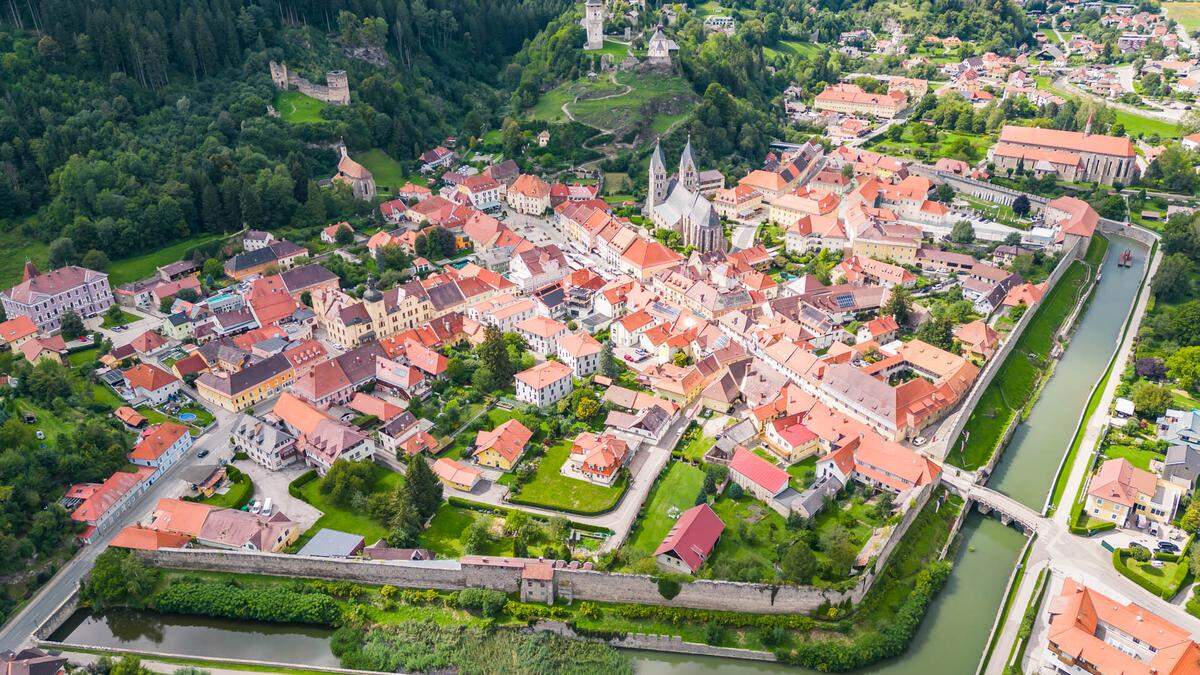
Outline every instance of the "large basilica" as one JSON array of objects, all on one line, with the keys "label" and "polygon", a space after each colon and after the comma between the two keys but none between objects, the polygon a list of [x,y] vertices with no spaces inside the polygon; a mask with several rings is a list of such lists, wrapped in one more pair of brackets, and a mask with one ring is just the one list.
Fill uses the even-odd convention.
[{"label": "large basilica", "polygon": [[648,215],[656,228],[669,229],[680,233],[685,246],[692,246],[701,252],[726,251],[727,243],[719,217],[714,207],[699,191],[699,173],[689,137],[680,159],[678,175],[668,177],[661,143],[656,144],[649,166],[649,189],[646,208]]}]

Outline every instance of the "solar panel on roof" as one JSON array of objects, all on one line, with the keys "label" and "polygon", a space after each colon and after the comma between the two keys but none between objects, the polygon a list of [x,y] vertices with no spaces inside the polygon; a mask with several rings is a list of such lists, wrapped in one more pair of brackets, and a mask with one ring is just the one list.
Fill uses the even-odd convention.
[{"label": "solar panel on roof", "polygon": [[852,294],[841,294],[835,297],[835,301],[838,307],[842,309],[846,309],[852,307],[854,304],[854,300]]}]

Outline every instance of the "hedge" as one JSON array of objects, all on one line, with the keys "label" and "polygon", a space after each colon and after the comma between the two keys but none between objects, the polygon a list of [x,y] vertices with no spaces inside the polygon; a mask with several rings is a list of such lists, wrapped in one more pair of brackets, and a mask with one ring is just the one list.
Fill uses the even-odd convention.
[{"label": "hedge", "polygon": [[1167,581],[1167,585],[1161,586],[1146,578],[1139,572],[1133,569],[1127,564],[1126,557],[1130,555],[1129,549],[1116,549],[1112,555],[1113,566],[1118,572],[1155,596],[1169,600],[1179,592],[1190,576],[1189,566],[1185,564],[1180,564],[1172,578]]},{"label": "hedge", "polygon": [[[454,496],[447,496],[448,505],[488,514],[504,517],[514,510],[503,507],[468,500]],[[611,536],[615,533],[611,529],[600,526],[568,521],[572,529]],[[547,518],[541,515],[524,512],[532,519],[537,521],[548,522]]]},{"label": "hedge", "polygon": [[319,478],[315,469],[304,472],[290,483],[288,487],[288,494],[294,498],[302,499],[300,490],[309,483]]},{"label": "hedge", "polygon": [[626,495],[629,480],[628,469],[622,469],[620,476],[612,487],[620,489],[621,493],[614,503],[601,509],[577,509],[560,505],[549,505],[532,500],[527,500],[511,494],[506,501],[510,503],[544,509],[549,509],[570,514],[589,517],[603,515],[611,512],[619,506]]},{"label": "hedge", "polygon": [[322,593],[297,592],[276,587],[244,589],[228,583],[206,582],[176,582],[154,596],[151,604],[160,612],[279,623],[299,623],[332,626],[340,622],[342,612],[335,598]]}]

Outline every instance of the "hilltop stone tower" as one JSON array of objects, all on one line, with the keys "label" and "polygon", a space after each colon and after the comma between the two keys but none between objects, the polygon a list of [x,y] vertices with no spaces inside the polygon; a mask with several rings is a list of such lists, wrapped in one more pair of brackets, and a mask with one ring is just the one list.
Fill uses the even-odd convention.
[{"label": "hilltop stone tower", "polygon": [[603,28],[604,12],[602,0],[585,0],[585,16],[581,23],[585,29],[587,37],[584,49],[590,51],[603,49]]},{"label": "hilltop stone tower", "polygon": [[326,100],[331,103],[338,105],[350,105],[350,91],[348,77],[344,70],[327,71],[326,78],[328,91]]},{"label": "hilltop stone tower", "polygon": [[289,86],[289,76],[286,64],[270,61],[269,66],[272,79],[276,88],[283,90],[287,90]]}]

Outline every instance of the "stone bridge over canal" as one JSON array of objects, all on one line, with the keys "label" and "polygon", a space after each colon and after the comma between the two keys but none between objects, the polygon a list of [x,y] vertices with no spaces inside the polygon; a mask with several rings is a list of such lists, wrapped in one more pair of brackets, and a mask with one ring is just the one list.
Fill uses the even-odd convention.
[{"label": "stone bridge over canal", "polygon": [[944,466],[942,476],[942,483],[950,490],[962,497],[968,509],[973,502],[982,514],[994,514],[1006,525],[1016,525],[1027,534],[1044,531],[1051,522],[1033,509],[1004,494],[975,483],[975,473],[956,472],[953,467]]}]

